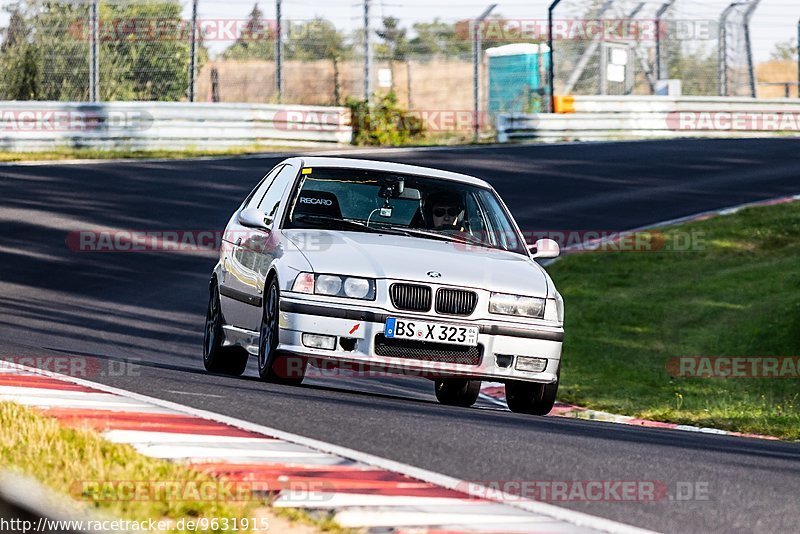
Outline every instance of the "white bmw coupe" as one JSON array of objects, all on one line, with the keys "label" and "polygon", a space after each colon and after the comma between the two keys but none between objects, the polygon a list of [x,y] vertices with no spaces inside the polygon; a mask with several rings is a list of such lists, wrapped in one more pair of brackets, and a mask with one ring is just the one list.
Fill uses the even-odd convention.
[{"label": "white bmw coupe", "polygon": [[204,340],[204,366],[210,372],[241,375],[251,354],[257,356],[259,377],[267,381],[300,384],[311,366],[418,374],[434,381],[436,398],[445,405],[470,406],[477,400],[482,380],[505,383],[508,407],[515,412],[543,415],[551,411],[558,388],[563,331],[563,300],[545,270],[534,260],[558,256],[558,244],[544,238],[529,248],[505,204],[489,184],[474,177],[422,167],[354,159],[310,157],[286,159],[270,171],[244,200],[225,228],[219,260],[212,273]]}]

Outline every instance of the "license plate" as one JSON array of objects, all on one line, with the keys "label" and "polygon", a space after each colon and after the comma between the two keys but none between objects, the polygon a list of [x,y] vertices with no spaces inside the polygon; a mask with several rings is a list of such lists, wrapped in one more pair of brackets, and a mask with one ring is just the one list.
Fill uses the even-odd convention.
[{"label": "license plate", "polygon": [[469,327],[439,323],[393,318],[388,318],[385,324],[384,337],[389,338],[396,338],[430,342],[472,346],[477,345],[479,331],[478,327]]}]

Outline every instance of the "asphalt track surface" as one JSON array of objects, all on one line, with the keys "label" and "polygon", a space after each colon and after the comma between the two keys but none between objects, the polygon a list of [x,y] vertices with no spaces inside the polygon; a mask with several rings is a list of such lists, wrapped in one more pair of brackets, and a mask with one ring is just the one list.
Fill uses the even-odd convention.
[{"label": "asphalt track surface", "polygon": [[[242,379],[205,374],[200,358],[208,276],[215,261],[214,257],[172,253],[83,253],[70,251],[65,243],[69,231],[101,228],[147,230],[221,230],[243,197],[278,157],[221,160],[0,167],[0,356],[71,355],[89,358],[89,379],[337,444],[467,480],[536,481],[643,480],[667,483],[673,497],[653,503],[567,502],[561,506],[663,532],[795,532],[800,518],[800,444],[776,442],[554,418],[534,418],[487,407],[461,409],[437,405],[429,381],[413,379],[325,379],[297,388],[264,384],[255,379],[254,361]],[[800,193],[799,140],[680,140],[676,141],[489,148],[437,151],[383,152],[372,157],[475,174],[490,181],[504,197],[524,230],[619,230],[745,202]],[[676,500],[679,483],[707,488],[707,500]],[[119,360],[139,362],[119,377]]]}]

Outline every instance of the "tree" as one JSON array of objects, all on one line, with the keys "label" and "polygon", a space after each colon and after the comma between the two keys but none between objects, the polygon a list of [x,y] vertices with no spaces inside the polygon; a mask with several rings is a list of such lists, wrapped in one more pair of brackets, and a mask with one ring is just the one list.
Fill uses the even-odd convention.
[{"label": "tree", "polygon": [[39,63],[36,50],[28,38],[31,29],[19,4],[13,4],[4,8],[9,14],[9,26],[1,32],[4,38],[0,50],[0,69],[4,74],[0,86],[0,99],[7,100],[28,100],[34,98],[38,91],[38,67]]},{"label": "tree", "polygon": [[263,13],[256,3],[250,13],[245,27],[237,39],[222,55],[223,59],[233,60],[248,59],[275,60],[276,37],[273,30],[265,25]]},{"label": "tree", "polygon": [[377,35],[384,41],[383,49],[378,51],[388,59],[391,76],[391,90],[394,91],[394,63],[397,61],[404,61],[407,57],[409,49],[409,45],[406,33],[406,29],[400,27],[398,18],[393,17],[385,17],[383,20],[383,29],[376,31]]},{"label": "tree", "polygon": [[334,94],[333,103],[338,106],[342,102],[341,88],[340,63],[351,55],[352,48],[346,44],[344,36],[337,29],[333,23],[321,17],[317,17],[305,23],[290,25],[289,30],[289,37],[286,49],[287,58],[305,61],[319,60],[323,59],[332,61],[334,73]]},{"label": "tree", "polygon": [[[100,11],[101,26],[117,24],[130,21],[134,24],[146,25],[144,29],[135,32],[133,39],[117,30],[107,39],[101,34],[99,55],[101,81],[100,85],[102,100],[146,100],[177,101],[186,96],[189,78],[191,29],[182,22],[181,5],[177,0],[163,0],[159,2],[102,3]],[[201,45],[199,56],[202,60],[203,52]]]},{"label": "tree", "polygon": [[667,47],[668,55],[667,65],[669,78],[682,79],[682,94],[692,96],[715,95],[718,91],[717,66],[716,50],[707,50],[703,47],[689,51],[683,50],[679,43],[675,45]]},{"label": "tree", "polygon": [[290,25],[286,48],[287,58],[305,61],[324,59],[341,59],[351,50],[345,43],[344,36],[340,33],[332,22],[321,17],[316,17],[304,23],[298,23]]},{"label": "tree", "polygon": [[431,23],[414,23],[413,28],[416,35],[409,42],[409,54],[416,57],[446,56],[450,57],[468,53],[471,49],[471,41],[456,33],[455,25],[449,24],[441,21],[437,18]]},{"label": "tree", "polygon": [[776,43],[771,55],[771,59],[782,61],[796,61],[798,57],[798,46],[794,40],[788,40],[788,41]]},{"label": "tree", "polygon": [[[180,100],[186,95],[189,63],[189,37],[181,17],[181,4],[176,0],[162,0],[144,3],[101,3],[99,12],[100,38],[98,44],[101,100]],[[3,30],[5,37],[0,53],[0,65],[3,75],[0,85],[3,98],[84,101],[89,97],[89,62],[91,39],[89,28],[89,4],[85,2],[64,3],[45,2],[26,12],[17,7],[11,7],[8,27]],[[203,58],[206,53],[201,45],[199,57]]]}]

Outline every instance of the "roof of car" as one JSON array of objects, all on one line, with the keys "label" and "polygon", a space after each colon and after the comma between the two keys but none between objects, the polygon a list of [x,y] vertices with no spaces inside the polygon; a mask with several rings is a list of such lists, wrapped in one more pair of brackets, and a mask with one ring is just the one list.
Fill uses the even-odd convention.
[{"label": "roof of car", "polygon": [[481,179],[468,175],[419,166],[373,160],[335,157],[316,157],[304,157],[290,158],[293,160],[302,161],[305,167],[327,167],[350,168],[366,169],[427,176],[437,178],[456,181],[484,187],[491,187],[488,183]]}]

